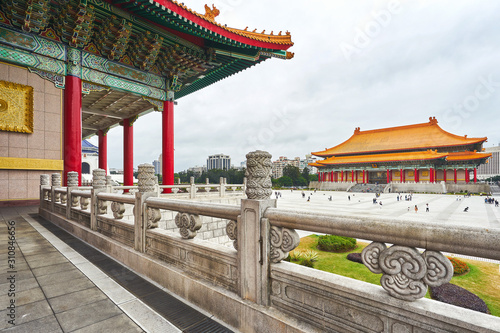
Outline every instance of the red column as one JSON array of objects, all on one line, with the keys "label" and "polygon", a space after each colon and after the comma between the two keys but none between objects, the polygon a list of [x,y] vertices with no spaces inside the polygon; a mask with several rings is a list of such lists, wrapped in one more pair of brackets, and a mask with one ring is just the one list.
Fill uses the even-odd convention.
[{"label": "red column", "polygon": [[[162,115],[162,178],[163,176],[162,185],[174,185],[174,101],[164,101],[164,109]],[[171,193],[171,189],[165,189],[163,193]]]},{"label": "red column", "polygon": [[330,182],[334,182],[334,173],[335,172],[331,171],[330,176]]},{"label": "red column", "polygon": [[366,183],[369,183],[369,172],[366,172]]},{"label": "red column", "polygon": [[[124,151],[123,155],[124,161],[123,160],[124,170],[124,178],[123,186],[133,186],[133,124],[130,119],[123,119],[123,128],[124,142],[123,147]],[[126,189],[125,192],[129,192]]]},{"label": "red column", "polygon": [[429,173],[430,171],[430,183],[433,183],[434,181],[434,173],[433,168],[430,168]]},{"label": "red column", "polygon": [[99,144],[98,142],[99,153],[98,151],[99,157],[99,168],[102,169],[106,170],[106,174],[107,172],[107,137],[106,132],[105,134],[103,130],[99,130],[98,133],[98,138]]},{"label": "red column", "polygon": [[64,166],[63,185],[67,186],[67,173],[71,171],[76,171],[79,175],[79,185],[81,185],[81,174],[82,152],[81,144],[82,140],[82,129],[81,110],[82,106],[81,85],[81,80],[79,77],[71,76],[66,76],[65,80],[64,101]]},{"label": "red column", "polygon": [[418,181],[418,169],[415,168],[414,171],[414,180],[416,184]]},{"label": "red column", "polygon": [[344,180],[344,172],[342,169],[341,174],[341,182],[345,181]]},{"label": "red column", "polygon": [[454,182],[456,185],[457,181],[457,170],[455,167],[454,172]]},{"label": "red column", "polygon": [[403,169],[400,169],[400,183],[403,183]]},{"label": "red column", "polygon": [[390,183],[390,171],[391,170],[387,169],[387,183]]},{"label": "red column", "polygon": [[469,175],[468,168],[465,168],[465,182],[468,183],[469,183]]},{"label": "red column", "polygon": [[446,183],[447,179],[447,175],[446,168],[444,168],[443,173],[444,182]]},{"label": "red column", "polygon": [[365,183],[365,170],[363,170],[363,183]]},{"label": "red column", "polygon": [[354,182],[354,171],[351,171],[351,182]]},{"label": "red column", "polygon": [[474,183],[477,183],[477,168],[474,168]]}]

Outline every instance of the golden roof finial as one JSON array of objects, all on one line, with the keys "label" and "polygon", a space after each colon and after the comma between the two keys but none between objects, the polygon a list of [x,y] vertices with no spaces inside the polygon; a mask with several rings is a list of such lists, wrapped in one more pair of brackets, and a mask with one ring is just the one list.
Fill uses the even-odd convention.
[{"label": "golden roof finial", "polygon": [[206,3],[205,6],[205,12],[204,16],[207,20],[214,21],[215,21],[215,17],[219,15],[220,13],[220,12],[212,3],[212,10]]}]

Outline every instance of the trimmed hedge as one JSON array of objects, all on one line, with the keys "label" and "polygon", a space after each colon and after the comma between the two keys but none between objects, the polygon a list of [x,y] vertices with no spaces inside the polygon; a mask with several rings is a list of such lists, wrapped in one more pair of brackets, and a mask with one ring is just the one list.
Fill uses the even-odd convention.
[{"label": "trimmed hedge", "polygon": [[449,259],[453,266],[454,270],[454,276],[464,275],[468,273],[469,273],[470,269],[466,263],[456,258],[450,257],[446,257]]},{"label": "trimmed hedge", "polygon": [[488,308],[484,301],[476,295],[467,290],[451,283],[447,283],[437,287],[430,287],[430,295],[432,299],[449,304],[461,307],[480,312],[489,314]]},{"label": "trimmed hedge", "polygon": [[318,249],[329,252],[347,252],[353,250],[356,246],[356,239],[352,238],[333,235],[323,235],[318,237]]}]

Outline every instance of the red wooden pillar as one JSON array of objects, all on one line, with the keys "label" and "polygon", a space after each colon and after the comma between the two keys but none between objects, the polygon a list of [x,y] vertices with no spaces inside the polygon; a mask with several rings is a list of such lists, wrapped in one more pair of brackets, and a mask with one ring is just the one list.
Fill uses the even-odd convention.
[{"label": "red wooden pillar", "polygon": [[390,171],[391,170],[387,169],[387,182],[389,185],[390,181]]},{"label": "red wooden pillar", "polygon": [[446,168],[444,168],[443,173],[444,182],[446,183],[447,179],[447,174],[446,170],[447,172]]},{"label": "red wooden pillar", "polygon": [[64,105],[64,166],[63,185],[67,186],[67,173],[71,171],[78,172],[79,185],[81,185],[81,179],[82,149],[81,145],[82,139],[82,129],[81,108],[82,110],[81,80],[78,76],[65,76]]},{"label": "red wooden pillar", "polygon": [[354,182],[354,172],[356,171],[351,171],[351,182]]},{"label": "red wooden pillar", "polygon": [[469,183],[469,175],[468,168],[465,168],[465,182],[468,183]]},{"label": "red wooden pillar", "polygon": [[363,170],[363,183],[365,183],[365,170]]},{"label": "red wooden pillar", "polygon": [[106,133],[102,130],[98,130],[98,146],[99,150],[98,154],[99,156],[99,160],[98,165],[99,163],[99,168],[102,169],[106,170],[106,174],[107,172],[107,137]]},{"label": "red wooden pillar", "polygon": [[334,182],[334,173],[332,170],[330,173],[330,182]]},{"label": "red wooden pillar", "polygon": [[477,169],[475,166],[474,171],[474,183],[477,183]]},{"label": "red wooden pillar", "polygon": [[454,168],[454,182],[456,185],[457,181],[457,170],[458,169]]},{"label": "red wooden pillar", "polygon": [[403,169],[400,169],[400,183],[403,183]]},{"label": "red wooden pillar", "polygon": [[418,181],[418,170],[416,167],[414,170],[414,180],[416,184]]},{"label": "red wooden pillar", "polygon": [[[124,161],[123,160],[124,169],[124,173],[123,180],[124,178],[123,186],[133,186],[133,120],[129,119],[123,119],[123,128],[124,142],[123,147],[124,151],[123,155]],[[125,192],[129,192],[126,189]]]},{"label": "red wooden pillar", "polygon": [[[174,185],[174,101],[164,101],[163,105],[164,109],[162,115],[162,185]],[[171,189],[164,189],[164,193],[171,193]]]},{"label": "red wooden pillar", "polygon": [[345,181],[344,180],[344,172],[342,169],[341,174],[341,182]]},{"label": "red wooden pillar", "polygon": [[433,168],[430,168],[429,173],[430,171],[430,183],[433,183],[434,181],[434,172]]},{"label": "red wooden pillar", "polygon": [[369,183],[369,172],[366,172],[366,183]]}]

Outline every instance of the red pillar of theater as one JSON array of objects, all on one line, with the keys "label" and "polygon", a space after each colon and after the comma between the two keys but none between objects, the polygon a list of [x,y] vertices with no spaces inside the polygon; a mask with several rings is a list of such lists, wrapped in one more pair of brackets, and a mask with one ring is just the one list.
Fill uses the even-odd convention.
[{"label": "red pillar of theater", "polygon": [[76,171],[79,175],[79,185],[81,185],[81,172],[82,150],[81,144],[82,140],[82,121],[81,117],[82,101],[81,88],[82,90],[81,79],[78,77],[69,75],[65,77],[64,104],[64,164],[63,185],[67,187],[67,173],[71,171]]},{"label": "red pillar of theater", "polygon": [[332,170],[330,173],[330,182],[334,182],[334,173]]},{"label": "red pillar of theater", "polygon": [[455,167],[454,172],[454,182],[456,185],[457,181],[457,170]]},{"label": "red pillar of theater", "polygon": [[354,182],[354,172],[356,171],[351,171],[351,182]]},{"label": "red pillar of theater", "polygon": [[106,132],[105,134],[103,130],[99,130],[98,133],[98,144],[99,154],[98,152],[99,157],[98,164],[99,164],[99,168],[102,169],[106,170],[106,174],[107,172],[107,137]]},{"label": "red pillar of theater", "polygon": [[365,183],[365,170],[363,170],[363,175],[362,173],[363,177],[363,183]]},{"label": "red pillar of theater", "polygon": [[345,181],[344,180],[344,173],[342,169],[341,174],[341,182]]},{"label": "red pillar of theater", "polygon": [[390,171],[391,170],[387,169],[387,182],[389,185],[390,181]]},{"label": "red pillar of theater", "polygon": [[414,180],[416,184],[418,181],[418,171],[415,167],[414,172]]},{"label": "red pillar of theater", "polygon": [[469,183],[469,175],[468,168],[465,168],[465,182],[468,183]]},{"label": "red pillar of theater", "polygon": [[[124,161],[124,178],[123,186],[133,186],[133,124],[130,119],[123,119],[123,128],[124,142],[123,147],[124,151],[123,155]],[[125,192],[129,192],[126,189]]]},{"label": "red pillar of theater", "polygon": [[400,169],[400,183],[403,183],[403,169]]},{"label": "red pillar of theater", "polygon": [[[162,120],[162,185],[174,185],[174,101],[164,101],[163,107]],[[171,193],[171,189],[164,189],[164,193]]]},{"label": "red pillar of theater", "polygon": [[474,183],[477,183],[477,168],[474,168]]},{"label": "red pillar of theater", "polygon": [[430,168],[429,173],[430,171],[430,183],[433,183],[434,181],[434,172],[433,168]]}]

